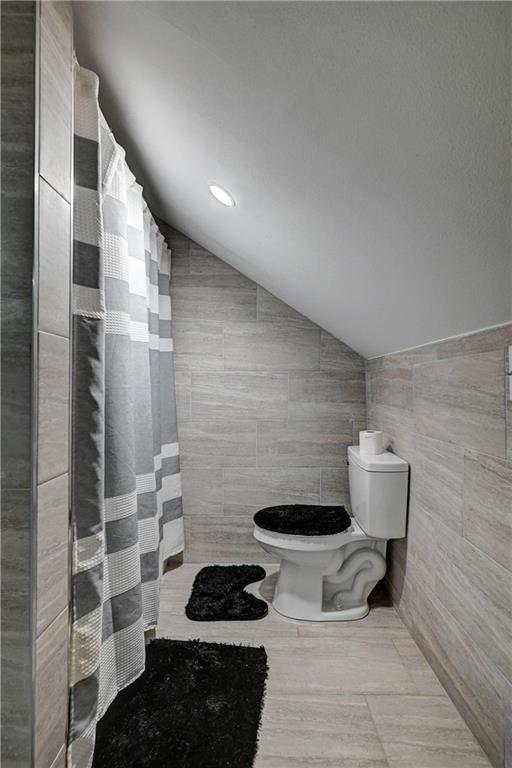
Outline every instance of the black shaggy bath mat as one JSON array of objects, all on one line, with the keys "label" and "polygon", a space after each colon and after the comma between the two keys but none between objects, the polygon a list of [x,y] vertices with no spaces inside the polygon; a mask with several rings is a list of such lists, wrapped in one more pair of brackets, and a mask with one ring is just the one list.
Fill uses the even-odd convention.
[{"label": "black shaggy bath mat", "polygon": [[351,524],[351,519],[345,507],[339,506],[301,505],[297,504],[268,507],[257,512],[254,516],[254,523],[262,528],[273,532],[294,535],[332,535],[346,530]]},{"label": "black shaggy bath mat", "polygon": [[248,647],[214,643],[160,639],[152,642],[146,649],[146,668],[142,676],[118,696],[98,724],[93,768],[251,768],[256,753],[258,729],[262,710],[267,668],[267,657],[264,648]]},{"label": "black shaggy bath mat", "polygon": [[267,574],[262,567],[255,565],[239,565],[223,566],[215,565],[202,568],[195,578],[191,595],[184,611],[190,620],[201,621],[253,620],[262,618],[268,614],[268,603],[243,590],[248,584],[262,580]]}]

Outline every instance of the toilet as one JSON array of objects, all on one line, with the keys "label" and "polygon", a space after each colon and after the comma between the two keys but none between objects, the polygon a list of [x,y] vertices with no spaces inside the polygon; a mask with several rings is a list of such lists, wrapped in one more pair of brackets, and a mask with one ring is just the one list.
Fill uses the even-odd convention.
[{"label": "toilet", "polygon": [[[264,550],[281,564],[272,605],[280,614],[295,619],[317,621],[344,621],[364,618],[369,612],[368,597],[377,582],[384,577],[386,570],[386,548],[388,540],[404,538],[406,531],[408,476],[409,466],[407,462],[389,451],[375,455],[360,454],[359,446],[350,446],[348,450],[350,500],[353,517],[342,522],[345,528],[339,532],[323,534],[317,527],[314,534],[287,533],[257,524],[260,513],[255,514],[254,536]],[[260,511],[268,512],[278,507]]]}]

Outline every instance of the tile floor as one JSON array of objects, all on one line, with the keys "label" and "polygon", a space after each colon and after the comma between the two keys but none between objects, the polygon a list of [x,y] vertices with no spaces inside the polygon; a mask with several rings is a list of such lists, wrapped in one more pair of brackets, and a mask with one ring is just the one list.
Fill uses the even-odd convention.
[{"label": "tile floor", "polygon": [[[437,679],[393,607],[382,592],[375,595],[370,615],[362,621],[316,623],[295,621],[283,618],[271,608],[266,619],[254,622],[227,622],[199,623],[188,620],[184,613],[194,577],[201,565],[185,564],[163,576],[161,598],[161,619],[158,635],[180,639],[198,638],[209,641],[264,645],[268,653],[269,673],[258,751],[255,768],[405,768],[490,768],[489,762]],[[277,567],[265,564],[267,579],[247,589],[269,601],[272,597]]]}]

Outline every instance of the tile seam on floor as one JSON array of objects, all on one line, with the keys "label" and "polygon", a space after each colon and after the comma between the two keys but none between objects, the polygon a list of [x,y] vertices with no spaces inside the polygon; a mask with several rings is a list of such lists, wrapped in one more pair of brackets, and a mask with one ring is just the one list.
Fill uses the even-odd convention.
[{"label": "tile seam on floor", "polygon": [[368,694],[364,694],[365,703],[371,721],[374,727],[377,738],[381,747],[385,762],[388,768],[392,768],[390,761],[389,763],[388,755],[383,742],[380,735],[378,727],[373,715],[368,699]]}]

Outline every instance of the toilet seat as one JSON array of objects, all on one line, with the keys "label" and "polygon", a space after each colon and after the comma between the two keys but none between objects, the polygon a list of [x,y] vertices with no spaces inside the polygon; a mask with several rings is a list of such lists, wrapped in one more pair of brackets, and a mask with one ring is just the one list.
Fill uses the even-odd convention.
[{"label": "toilet seat", "polygon": [[279,533],[262,528],[256,524],[254,527],[254,537],[263,544],[287,550],[308,551],[322,551],[335,550],[353,541],[360,541],[369,538],[360,527],[352,517],[350,527],[339,533],[327,535],[304,535]]}]

